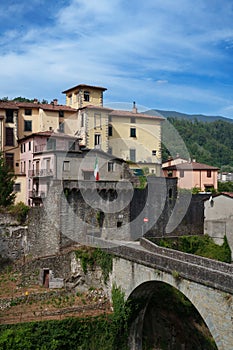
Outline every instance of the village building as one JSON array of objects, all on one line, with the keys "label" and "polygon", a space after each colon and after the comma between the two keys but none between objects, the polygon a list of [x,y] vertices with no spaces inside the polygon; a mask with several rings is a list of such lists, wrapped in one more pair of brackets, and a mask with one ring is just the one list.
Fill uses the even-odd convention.
[{"label": "village building", "polygon": [[[204,201],[204,234],[207,234],[213,238],[217,244],[222,244],[225,236],[226,236],[227,240],[232,252],[233,252],[233,234],[232,230],[233,224],[233,192],[223,192],[212,196],[208,199]],[[233,255],[232,258],[233,261]]]},{"label": "village building", "polygon": [[217,190],[218,172],[218,168],[216,167],[197,162],[194,160],[188,160],[180,159],[175,159],[173,164],[173,160],[169,160],[163,163],[162,168],[165,177],[176,177],[178,180],[178,187],[182,189],[193,189],[195,188],[201,191],[207,192],[213,189]]}]

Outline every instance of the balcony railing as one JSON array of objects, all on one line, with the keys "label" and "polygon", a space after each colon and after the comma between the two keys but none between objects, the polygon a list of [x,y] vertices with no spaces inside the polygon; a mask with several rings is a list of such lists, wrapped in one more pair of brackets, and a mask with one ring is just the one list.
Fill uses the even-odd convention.
[{"label": "balcony railing", "polygon": [[46,197],[46,193],[44,191],[40,191],[32,190],[34,191],[29,191],[29,198],[41,198],[41,199]]},{"label": "balcony railing", "polygon": [[54,174],[53,170],[49,169],[41,169],[35,170],[35,169],[33,170],[29,170],[28,172],[28,176],[31,177],[46,177],[53,176]]}]

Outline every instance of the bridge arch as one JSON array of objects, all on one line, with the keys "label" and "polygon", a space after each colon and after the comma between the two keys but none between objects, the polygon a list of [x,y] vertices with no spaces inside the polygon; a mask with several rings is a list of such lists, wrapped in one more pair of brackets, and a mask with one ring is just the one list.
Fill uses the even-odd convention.
[{"label": "bridge arch", "polygon": [[[139,262],[134,261],[119,257],[114,260],[113,264],[112,283],[121,288],[125,295],[125,300],[133,298],[140,297],[140,293],[142,293],[143,298],[149,302],[153,288],[153,283],[162,282],[173,287],[181,292],[193,305],[197,310],[204,322],[207,326],[214,340],[218,350],[228,350],[232,349],[233,340],[232,327],[232,316],[233,299],[231,295],[214,288],[180,277],[176,271],[173,273],[155,269]],[[144,317],[147,305],[143,308],[141,308],[134,325],[135,329],[131,331],[131,350],[141,350],[140,340],[141,332],[140,328]]]},{"label": "bridge arch", "polygon": [[186,348],[191,336],[193,344],[195,342],[196,348],[200,348],[200,342],[205,342],[205,336],[195,327],[195,323],[190,323],[191,318],[189,317],[190,313],[200,328],[201,326],[210,340],[213,337],[202,316],[188,298],[175,286],[161,281],[152,280],[143,283],[136,287],[128,297],[131,306],[133,317],[132,315],[129,338],[130,349],[135,350],[140,350],[149,346],[159,346],[161,342],[166,342],[166,349],[172,345],[178,348]]}]

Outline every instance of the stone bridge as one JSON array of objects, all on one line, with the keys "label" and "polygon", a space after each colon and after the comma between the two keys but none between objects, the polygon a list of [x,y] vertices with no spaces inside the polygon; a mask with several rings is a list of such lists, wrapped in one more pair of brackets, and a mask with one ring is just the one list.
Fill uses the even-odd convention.
[{"label": "stone bridge", "polygon": [[[132,299],[143,298],[149,301],[153,293],[154,286],[158,282],[163,282],[177,289],[185,295],[192,303],[196,308],[209,329],[219,350],[233,350],[233,265],[220,262],[160,247],[157,246],[144,238],[139,243],[130,243],[110,248],[117,257],[114,261],[111,284],[120,287],[125,294],[125,299]],[[130,338],[131,350],[142,350],[142,340],[143,320],[148,303],[145,304],[131,327]]]}]

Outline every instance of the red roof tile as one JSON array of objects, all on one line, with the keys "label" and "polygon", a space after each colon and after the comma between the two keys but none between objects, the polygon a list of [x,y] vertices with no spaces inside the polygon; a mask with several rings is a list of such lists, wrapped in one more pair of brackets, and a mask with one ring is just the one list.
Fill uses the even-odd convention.
[{"label": "red roof tile", "polygon": [[147,118],[151,119],[155,119],[164,120],[164,118],[160,116],[144,114],[145,113],[136,113],[132,111],[116,110],[111,110],[113,111],[109,114],[113,116],[124,117],[141,117],[147,119]]},{"label": "red roof tile", "polygon": [[74,113],[78,110],[74,108],[72,108],[69,106],[63,105],[47,104],[38,103],[30,102],[23,102],[9,101],[5,102],[3,101],[1,102],[0,100],[0,109],[12,109],[27,108],[31,108],[47,110],[60,111],[69,111]]},{"label": "red roof tile", "polygon": [[63,91],[62,93],[67,93],[75,89],[80,88],[94,88],[99,89],[103,91],[107,90],[107,88],[98,86],[95,86],[83,84],[78,84],[80,85],[77,85],[68,89]]},{"label": "red roof tile", "polygon": [[219,168],[212,166],[201,163],[195,162],[184,162],[175,165],[164,167],[163,170],[174,170],[178,169],[185,170],[218,170]]}]

